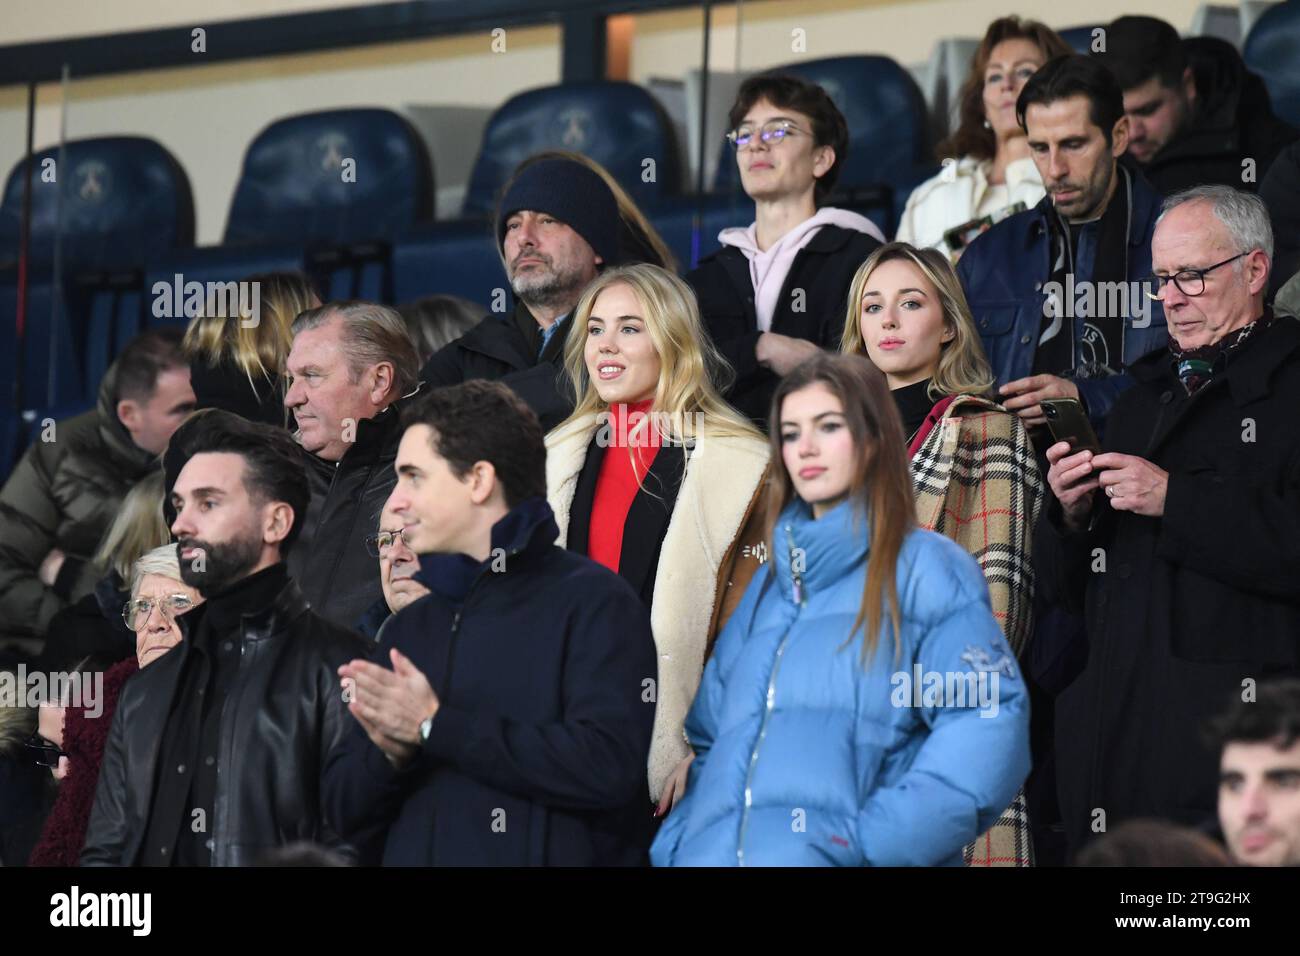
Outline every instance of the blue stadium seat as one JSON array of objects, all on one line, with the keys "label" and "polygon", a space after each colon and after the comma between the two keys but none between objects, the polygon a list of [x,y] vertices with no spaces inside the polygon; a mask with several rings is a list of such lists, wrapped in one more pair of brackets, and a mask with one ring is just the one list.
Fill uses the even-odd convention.
[{"label": "blue stadium seat", "polygon": [[427,150],[415,127],[397,113],[381,109],[344,109],[291,116],[270,124],[249,144],[225,232],[225,244],[266,243],[324,243],[340,245],[392,236],[412,224],[430,219],[434,189],[433,172]]},{"label": "blue stadium seat", "polygon": [[508,290],[504,270],[499,257],[491,225],[482,220],[457,220],[414,228],[393,244],[394,302],[405,303],[433,294],[458,295],[482,305],[486,313],[500,299],[495,290]]},{"label": "blue stadium seat", "polygon": [[1283,120],[1295,126],[1300,126],[1300,0],[1289,0],[1267,9],[1253,25],[1243,47],[1243,57],[1248,68],[1260,76],[1268,90],[1274,112]]},{"label": "blue stadium seat", "polygon": [[[468,218],[491,217],[500,190],[515,167],[524,159],[545,149],[563,149],[582,153],[602,164],[643,208],[652,207],[661,200],[678,194],[681,175],[672,125],[659,104],[648,91],[632,83],[596,81],[545,87],[517,94],[500,107],[489,121],[467,190],[462,214]],[[654,181],[645,182],[646,160],[653,160]]]},{"label": "blue stadium seat", "polygon": [[228,246],[297,244],[305,249],[303,267],[316,279],[326,299],[363,298],[385,300],[391,298],[390,241],[400,232],[432,217],[434,176],[427,148],[415,127],[399,114],[385,109],[344,109],[297,115],[276,121],[263,130],[249,146],[226,226],[225,241]]},{"label": "blue stadium seat", "polygon": [[[26,167],[20,162],[8,177],[0,210],[0,260],[8,264],[0,272],[0,324],[5,340],[0,365],[22,364],[23,384],[15,406],[4,409],[9,419],[35,407],[63,408],[94,400],[102,374],[113,357],[138,328],[142,261],[173,249],[192,245],[194,230],[193,201],[187,176],[173,157],[158,143],[137,136],[67,141],[62,153],[55,147],[36,154],[32,168],[31,242],[29,247],[27,324],[21,348],[17,343],[17,267]],[[13,382],[15,373],[7,368],[2,381]]]},{"label": "blue stadium seat", "polygon": [[[133,266],[153,254],[193,244],[194,226],[193,203],[186,173],[166,149],[152,140],[136,137],[111,137],[69,141],[64,146],[65,155],[60,167],[58,147],[35,154],[32,178],[32,202],[30,264],[34,269],[53,263],[61,224],[60,254],[64,273]],[[26,164],[20,161],[7,178],[0,210],[0,263],[15,263],[18,257]]]},{"label": "blue stadium seat", "polygon": [[1064,41],[1078,54],[1090,54],[1094,36],[1093,31],[1097,29],[1104,29],[1105,24],[1094,24],[1064,29],[1058,32]]},{"label": "blue stadium seat", "polygon": [[[186,285],[194,282],[202,284],[206,292],[208,283],[238,282],[257,274],[284,271],[303,271],[306,265],[302,246],[291,243],[250,246],[203,247],[181,251],[155,259],[146,265],[142,290],[140,319],[144,327],[186,326],[192,316],[186,312]],[[181,288],[179,310],[174,289]]]},{"label": "blue stadium seat", "polygon": [[[747,226],[754,218],[754,204],[742,191],[736,190],[731,193],[702,196],[698,205],[694,196],[685,196],[663,202],[649,215],[651,222],[674,254],[681,272],[689,272],[702,258],[719,249],[717,237],[722,229],[734,226]],[[697,207],[700,217],[700,226],[697,233],[695,226]]]},{"label": "blue stadium seat", "polygon": [[[848,194],[847,201],[834,203],[847,208],[870,209],[888,234],[895,216],[894,183],[911,180],[918,165],[929,164],[927,114],[923,95],[910,73],[889,57],[870,55],[827,58],[790,64],[772,71],[792,74],[822,86],[845,116],[850,134],[848,154],[840,173],[836,190]],[[726,193],[739,186],[734,153],[728,148],[721,154],[714,186],[716,192]]]}]

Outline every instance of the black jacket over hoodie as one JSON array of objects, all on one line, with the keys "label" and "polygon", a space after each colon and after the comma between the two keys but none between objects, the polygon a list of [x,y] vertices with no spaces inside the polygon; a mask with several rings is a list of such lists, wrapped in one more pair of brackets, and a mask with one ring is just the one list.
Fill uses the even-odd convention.
[{"label": "black jacket over hoodie", "polygon": [[390,667],[389,649],[396,647],[427,676],[441,703],[427,741],[405,768],[396,771],[354,720],[328,763],[323,781],[326,813],[357,846],[381,848],[384,865],[638,865],[647,862],[651,816],[645,770],[654,718],[655,649],[647,610],[626,581],[589,559],[555,546],[559,530],[544,498],[522,502],[492,528],[493,557],[480,564],[462,555],[424,555],[418,577],[434,590],[389,619],[372,661]]},{"label": "black jacket over hoodie", "polygon": [[[1248,71],[1239,53],[1227,42],[1211,36],[1185,39],[1182,43],[1194,75],[1197,94],[1194,115],[1189,129],[1164,147],[1143,169],[1144,174],[1163,196],[1200,184],[1221,184],[1256,192],[1276,156],[1284,147],[1300,138],[1300,132],[1273,115],[1266,87],[1258,76]],[[1244,181],[1242,164],[1245,159],[1255,160],[1254,179]]]},{"label": "black jacket over hoodie", "polygon": [[[779,377],[756,359],[755,350],[760,333],[755,308],[755,294],[748,261],[741,249],[726,246],[704,259],[685,277],[698,297],[701,315],[711,338],[735,372],[735,382],[724,395],[730,403],[766,431],[769,408]],[[821,227],[809,243],[797,252],[780,293],[772,319],[771,332],[805,340],[831,350],[838,350],[844,328],[848,290],[856,270],[881,243],[864,233],[830,224]]]}]

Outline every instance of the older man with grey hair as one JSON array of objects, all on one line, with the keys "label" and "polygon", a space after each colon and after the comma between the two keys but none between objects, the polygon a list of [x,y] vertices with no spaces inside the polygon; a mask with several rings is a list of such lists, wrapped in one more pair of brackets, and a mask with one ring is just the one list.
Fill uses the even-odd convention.
[{"label": "older man with grey hair", "polygon": [[307,453],[311,499],[298,544],[288,557],[289,569],[315,612],[340,625],[355,628],[369,607],[383,596],[378,566],[368,553],[364,539],[373,532],[383,505],[396,482],[393,463],[401,436],[399,404],[419,389],[419,359],[401,315],[386,306],[364,302],[329,303],[300,314],[292,325],[293,343],[287,361],[287,391],[284,401],[296,419],[299,441]]},{"label": "older man with grey hair", "polygon": [[1059,443],[1049,448],[1050,520],[1066,548],[1068,587],[1082,603],[1089,639],[1085,669],[1056,700],[1058,793],[1071,850],[1128,818],[1159,817],[1190,824],[1212,821],[1216,805],[1217,757],[1200,738],[1200,727],[1230,694],[1249,695],[1261,677],[1300,674],[1300,322],[1265,303],[1273,246],[1268,214],[1259,198],[1226,186],[1200,186],[1167,198],[1152,240],[1153,284],[1169,323],[1170,346],[1128,366],[1136,385],[1121,396],[1108,418],[1100,454]]}]

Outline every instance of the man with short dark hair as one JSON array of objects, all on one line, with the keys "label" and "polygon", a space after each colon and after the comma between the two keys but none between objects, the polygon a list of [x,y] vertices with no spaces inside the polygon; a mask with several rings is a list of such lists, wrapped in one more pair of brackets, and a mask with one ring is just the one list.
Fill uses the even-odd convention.
[{"label": "man with short dark hair", "polygon": [[1091,54],[1106,66],[1120,83],[1130,130],[1128,152],[1159,192],[1167,194],[1201,184],[1221,184],[1255,192],[1280,149],[1300,137],[1299,132],[1273,115],[1262,79],[1249,72],[1236,49],[1229,42],[1213,37],[1180,38],[1176,30],[1165,21],[1149,16],[1122,16],[1104,27],[1105,45]]},{"label": "man with short dark hair", "polygon": [[502,380],[526,401],[548,431],[572,412],[572,393],[563,383],[563,353],[569,318],[584,288],[602,268],[619,261],[619,211],[615,196],[598,173],[577,161],[556,157],[522,163],[506,185],[496,218],[496,236],[506,274],[517,301],[511,313],[491,313],[464,335],[434,353],[420,374],[429,389],[475,379]]},{"label": "man with short dark hair", "polygon": [[1265,305],[1273,238],[1266,212],[1258,196],[1212,184],[1167,198],[1152,241],[1155,283],[1169,321],[1170,343],[1129,366],[1135,384],[1120,397],[1107,420],[1099,454],[1063,441],[1046,449],[1052,495],[1041,531],[1057,535],[1066,558],[1055,588],[1071,596],[1086,622],[1086,664],[1055,701],[1057,782],[1066,835],[1075,850],[1100,829],[1129,819],[1157,817],[1196,826],[1214,814],[1216,755],[1193,736],[1220,700],[1263,677],[1300,675],[1300,426],[1300,322]]},{"label": "man with short dark hair", "polygon": [[1165,344],[1167,332],[1160,304],[1146,299],[1142,283],[1150,273],[1150,243],[1160,199],[1142,178],[1117,162],[1128,145],[1128,124],[1117,82],[1103,66],[1085,56],[1071,55],[1052,59],[1027,80],[1017,102],[1017,113],[1048,195],[1036,206],[998,223],[973,242],[958,263],[958,272],[1005,405],[1031,429],[1045,424],[1042,399],[1077,398],[1095,423],[1100,424],[1121,391],[1132,384],[1124,369],[1132,362]]},{"label": "man with short dark hair", "polygon": [[292,324],[293,342],[286,364],[287,391],[284,401],[296,419],[298,440],[308,453],[306,464],[312,499],[301,516],[302,541],[288,559],[289,571],[315,612],[341,626],[355,629],[374,602],[383,596],[378,567],[364,545],[394,484],[392,464],[401,435],[400,416],[402,403],[419,389],[417,352],[400,314],[386,306],[365,302],[335,302],[301,313]]},{"label": "man with short dark hair", "polygon": [[536,415],[504,384],[473,381],[433,391],[404,414],[406,428],[397,457],[398,482],[389,503],[421,565],[419,576],[432,592],[392,617],[371,660],[353,660],[339,670],[356,722],[326,767],[324,789],[326,812],[357,845],[382,844],[385,865],[633,865],[645,863],[652,832],[645,772],[655,711],[656,657],[647,610],[625,580],[581,555],[556,546],[558,528],[546,500],[544,440]]},{"label": "man with short dark hair", "polygon": [[1300,867],[1300,680],[1263,681],[1248,698],[1244,691],[1231,708],[1215,722],[1211,730],[1220,751],[1218,809],[1220,827],[1232,857],[1241,865]]},{"label": "man with short dark hair", "polygon": [[131,341],[110,367],[99,389],[98,408],[46,427],[24,455],[0,492],[0,642],[16,638],[35,651],[55,613],[91,592],[101,572],[89,561],[129,489],[152,469],[172,434],[196,403],[178,330],[151,330]]},{"label": "man with short dark hair", "polygon": [[286,431],[213,409],[187,426],[188,457],[171,489],[182,580],[202,593],[206,601],[177,620],[184,638],[176,649],[142,672],[124,687],[110,730],[82,859],[82,864],[235,866],[252,864],[267,850],[299,841],[345,846],[320,812],[320,774],[325,758],[345,729],[345,705],[337,687],[336,668],[365,648],[360,637],[313,614],[282,560],[294,544],[309,496],[301,451]]}]

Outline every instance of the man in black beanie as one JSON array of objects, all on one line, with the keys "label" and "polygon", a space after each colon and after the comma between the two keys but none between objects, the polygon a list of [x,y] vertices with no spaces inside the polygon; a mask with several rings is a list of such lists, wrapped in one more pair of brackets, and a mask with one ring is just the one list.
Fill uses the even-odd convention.
[{"label": "man in black beanie", "polygon": [[562,158],[548,158],[521,163],[506,186],[496,219],[497,236],[507,276],[517,300],[512,313],[491,313],[466,334],[434,354],[420,373],[429,389],[476,379],[502,380],[537,413],[544,429],[550,430],[572,411],[572,397],[564,380],[562,362],[569,317],[586,286],[603,267],[618,260],[619,211],[615,197],[600,175],[582,164]]}]

